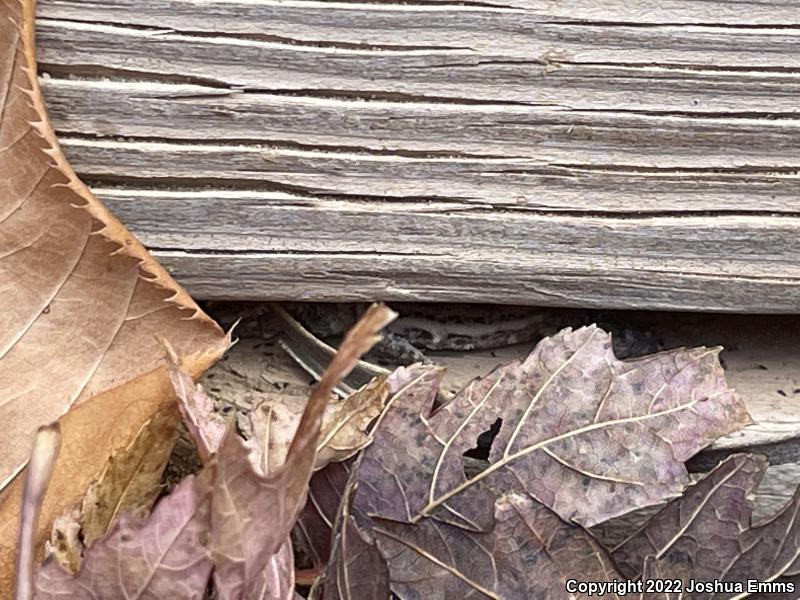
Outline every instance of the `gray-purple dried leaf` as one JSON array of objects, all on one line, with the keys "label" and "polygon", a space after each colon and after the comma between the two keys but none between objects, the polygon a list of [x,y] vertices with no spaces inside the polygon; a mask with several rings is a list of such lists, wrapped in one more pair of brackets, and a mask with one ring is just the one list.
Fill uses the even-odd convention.
[{"label": "gray-purple dried leaf", "polygon": [[170,379],[176,394],[180,411],[185,425],[195,443],[199,454],[204,463],[217,451],[227,429],[227,423],[225,419],[214,411],[213,401],[208,397],[201,385],[195,383],[192,378],[180,365],[177,357],[169,344],[164,342],[167,358],[166,362]]},{"label": "gray-purple dried leaf", "polygon": [[307,501],[293,531],[293,536],[298,546],[317,568],[323,567],[328,560],[331,550],[331,540],[333,524],[335,523],[353,460],[342,462],[333,462],[314,474],[310,481]]},{"label": "gray-purple dried leaf", "polygon": [[[413,526],[385,520],[376,523],[373,529],[380,548],[389,566],[392,589],[408,600],[432,598],[440,589],[446,598],[535,598],[543,600],[567,600],[573,597],[566,590],[566,580],[608,582],[618,577],[609,557],[592,537],[578,526],[565,524],[549,509],[529,498],[518,495],[509,495],[498,499],[494,529],[487,533],[475,533],[430,519]],[[613,600],[618,597],[611,593],[608,597]]]},{"label": "gray-purple dried leaf", "polygon": [[[529,497],[515,494],[500,497],[495,506],[496,517],[493,529],[487,532],[473,532],[428,518],[415,525],[380,519],[372,521],[372,527],[363,526],[361,530],[375,538],[378,547],[388,566],[392,591],[406,600],[425,600],[432,598],[467,600],[489,598],[495,599],[526,598],[541,600],[570,600],[579,597],[567,591],[566,580],[608,582],[619,578],[611,560],[599,543],[586,531],[579,526],[566,524],[552,511]],[[344,552],[340,547],[325,578],[326,585],[332,578],[330,574],[340,570]],[[359,600],[375,596],[355,595],[350,587],[348,593],[329,598],[346,597]],[[616,600],[617,596],[612,593],[604,597]],[[358,561],[352,560],[358,574]]]},{"label": "gray-purple dried leaf", "polygon": [[[337,516],[354,459],[341,462],[333,462],[314,474],[310,482],[308,500],[299,518],[293,533],[296,543],[313,563],[316,568],[321,568],[326,564],[331,551],[332,528]],[[401,368],[396,370],[387,377],[379,376],[362,390],[367,390],[383,381],[387,392],[391,397],[414,380],[417,374],[414,369]]]},{"label": "gray-purple dried leaf", "polygon": [[[334,528],[335,536],[329,562],[322,576],[318,578],[312,589],[309,600],[337,600],[344,598],[351,600],[381,600],[389,598],[391,594],[388,567],[377,547],[374,539],[369,532],[371,520],[353,507],[354,492],[357,479],[354,473],[347,481],[342,492],[342,500],[336,512]],[[351,466],[353,471],[358,470],[358,460]]]},{"label": "gray-purple dried leaf", "polygon": [[283,465],[269,472],[263,473],[264,461],[253,461],[248,447],[240,437],[230,431],[223,439],[215,460],[211,517],[211,548],[215,565],[214,576],[215,584],[221,596],[227,599],[248,600],[272,558],[285,542],[305,503],[309,480],[313,471],[325,410],[334,387],[355,365],[361,356],[377,342],[380,329],[397,315],[383,305],[373,305],[344,339],[337,353],[314,389],[303,413]]},{"label": "gray-purple dried leaf", "polygon": [[324,581],[321,595],[317,596],[323,600],[337,600],[344,598],[351,600],[382,600],[390,598],[391,593],[388,568],[373,539],[359,527],[356,517],[348,515],[343,522],[339,533],[335,552],[331,558],[331,568]]},{"label": "gray-purple dried leaf", "polygon": [[[674,500],[647,522],[640,531],[617,549],[614,554],[630,573],[632,565],[644,562],[647,556],[655,557],[653,568],[680,576],[685,580],[717,581],[723,584],[744,584],[750,580],[794,585],[795,592],[800,589],[800,491],[771,519],[755,527],[751,526],[752,504],[747,498],[757,486],[766,467],[766,462],[761,456],[733,455],[685,492],[682,497]],[[694,593],[695,600],[718,600],[734,597],[726,593]],[[744,593],[735,597],[751,599],[777,597],[781,594]]]},{"label": "gray-purple dried leaf", "polygon": [[710,581],[723,575],[730,561],[729,557],[719,551],[727,544],[736,543],[741,533],[749,527],[753,507],[751,497],[761,480],[767,460],[759,455],[731,455],[711,472],[686,490],[682,497],[673,500],[614,550],[612,555],[621,572],[630,577],[637,578],[641,575],[645,558],[651,555],[659,560],[668,557],[672,569],[677,569],[679,564],[686,564],[695,576],[704,581]]},{"label": "gray-purple dried leaf", "polygon": [[[683,462],[715,439],[751,422],[743,403],[726,385],[716,349],[679,349],[625,362],[614,357],[609,334],[593,326],[572,331],[568,329],[542,341],[526,359],[499,367],[484,378],[474,381],[435,413],[432,409],[442,372],[434,368],[415,366],[404,371],[413,380],[392,398],[362,462],[361,482],[370,482],[360,490],[357,502],[367,514],[414,523],[427,516],[474,530],[488,530],[493,522],[493,489],[527,492],[567,520],[588,526],[679,494],[689,480]],[[500,419],[501,425],[490,451],[486,470],[465,477],[463,455]]]},{"label": "gray-purple dried leaf", "polygon": [[205,593],[212,566],[205,544],[208,525],[210,486],[201,478],[186,478],[174,491],[159,502],[146,520],[137,523],[124,513],[106,535],[87,549],[80,570],[74,576],[66,571],[51,557],[39,569],[36,580],[36,600],[70,600],[78,598],[145,600],[159,600],[166,598],[177,600],[200,600]]},{"label": "gray-purple dried leaf", "polygon": [[[650,556],[645,561],[642,575],[643,591],[638,597],[642,600],[692,600],[696,597],[685,590],[684,582],[686,578],[684,573],[679,573],[680,566],[669,565]],[[647,582],[652,580],[654,585],[650,586]]]}]

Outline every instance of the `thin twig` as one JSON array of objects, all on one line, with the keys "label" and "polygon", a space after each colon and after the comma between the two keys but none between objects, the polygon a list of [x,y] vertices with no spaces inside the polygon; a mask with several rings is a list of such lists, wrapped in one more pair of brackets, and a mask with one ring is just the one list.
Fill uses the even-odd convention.
[{"label": "thin twig", "polygon": [[36,532],[43,498],[48,486],[59,450],[61,441],[60,430],[57,422],[42,427],[37,431],[27,471],[19,529],[15,596],[15,600],[34,600],[34,566],[36,543]]}]

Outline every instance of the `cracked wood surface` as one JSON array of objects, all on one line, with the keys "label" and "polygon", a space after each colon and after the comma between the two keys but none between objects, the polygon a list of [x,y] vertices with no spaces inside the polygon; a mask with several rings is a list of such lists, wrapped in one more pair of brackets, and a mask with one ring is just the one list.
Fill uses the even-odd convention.
[{"label": "cracked wood surface", "polygon": [[795,313],[800,302],[800,197],[798,193],[800,58],[800,2],[663,2],[645,8],[633,1],[556,3],[533,0],[398,3],[374,2],[148,0],[145,8],[133,0],[41,0],[38,38],[43,88],[55,126],[77,171],[190,291],[199,298],[353,300],[367,299],[476,301],[571,306]]}]

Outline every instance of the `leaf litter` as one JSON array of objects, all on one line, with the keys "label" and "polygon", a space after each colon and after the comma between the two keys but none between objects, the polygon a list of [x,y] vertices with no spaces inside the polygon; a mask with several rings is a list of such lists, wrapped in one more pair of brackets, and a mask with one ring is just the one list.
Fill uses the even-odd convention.
[{"label": "leaf litter", "polygon": [[[219,441],[201,429],[219,423],[209,415],[198,414],[199,406],[210,410],[210,404],[197,397],[203,392],[193,384],[178,388],[179,402],[185,405],[182,410],[201,444],[207,444],[207,463],[198,477],[186,479],[171,493],[161,499],[147,517],[123,514],[103,537],[88,547],[76,575],[71,574],[52,557],[43,564],[37,576],[37,598],[68,598],[79,592],[104,598],[161,598],[166,588],[174,598],[203,598],[211,572],[218,598],[294,598],[292,548],[289,535],[305,502],[309,480],[313,473],[328,401],[334,388],[378,338],[378,332],[395,314],[384,306],[377,305],[370,309],[347,337],[311,395],[280,466],[264,462],[230,426]],[[168,588],[178,564],[183,570],[180,587]],[[371,388],[380,395],[380,386]],[[116,569],[113,578],[108,570]]]},{"label": "leaf litter", "polygon": [[[797,581],[800,535],[795,534],[796,498],[769,521],[751,525],[751,496],[767,463],[761,456],[733,455],[704,478],[691,485],[682,462],[720,436],[750,422],[741,400],[726,386],[716,349],[680,349],[625,361],[614,358],[607,333],[592,327],[565,331],[541,341],[528,357],[501,367],[471,383],[444,404],[435,404],[442,369],[427,364],[402,367],[343,400],[369,393],[385,401],[385,409],[362,430],[367,446],[319,463],[326,411],[337,382],[326,376],[326,398],[314,392],[314,420],[304,412],[288,446],[255,416],[246,440],[227,422],[223,437],[209,446],[203,472],[191,482],[204,481],[210,496],[200,559],[191,563],[206,580],[193,591],[174,590],[172,598],[204,598],[210,580],[218,598],[296,598],[296,551],[311,557],[316,575],[310,598],[420,598],[584,598],[566,591],[568,580],[608,583],[631,577],[714,578],[738,581],[747,576],[782,584]],[[99,564],[70,576],[52,557],[42,568],[36,583],[51,594],[97,572],[122,528],[131,540],[146,537],[146,525],[175,511],[186,518],[188,508],[162,509],[174,492],[161,499],[148,517],[122,518],[85,553]],[[667,505],[618,547],[606,547],[586,527],[631,510],[666,501]],[[198,424],[193,437],[202,444],[219,423],[201,389],[187,379],[178,393],[185,422]],[[493,432],[479,469],[467,457],[485,432]],[[524,469],[510,470],[508,457],[535,446],[522,456],[544,454]],[[576,471],[600,499],[587,509],[588,495],[574,497]],[[272,438],[284,461],[263,458]],[[673,600],[674,593],[642,593],[640,598]],[[685,593],[680,598],[726,598],[735,596]],[[634,479],[650,488],[645,496],[638,492]],[[605,597],[622,598],[610,588]],[[620,452],[637,455],[620,461]],[[446,496],[432,511],[424,509]]]}]

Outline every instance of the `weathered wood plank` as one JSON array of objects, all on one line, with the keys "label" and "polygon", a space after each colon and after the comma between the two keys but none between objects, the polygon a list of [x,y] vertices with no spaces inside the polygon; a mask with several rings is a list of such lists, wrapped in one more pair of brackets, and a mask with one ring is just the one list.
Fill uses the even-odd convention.
[{"label": "weathered wood plank", "polygon": [[800,186],[800,119],[796,100],[800,91],[799,2],[669,2],[646,8],[634,1],[578,2],[568,8],[536,0],[452,3],[148,0],[146,11],[135,0],[44,0],[40,5],[39,45],[45,94],[65,150],[79,172],[198,297],[260,298],[456,300],[720,311],[795,312],[800,304]]},{"label": "weathered wood plank", "polygon": [[541,165],[556,164],[578,168],[582,165],[701,169],[772,168],[776,177],[782,168],[794,175],[800,152],[800,117],[778,119],[631,113],[620,111],[594,111],[520,105],[370,101],[240,92],[205,86],[148,82],[47,78],[42,81],[55,127],[64,134],[97,134],[105,136],[238,144],[291,145],[354,153],[380,152],[387,155],[448,156],[468,155],[477,158],[517,158]]},{"label": "weathered wood plank", "polygon": [[[796,313],[798,278],[773,278],[757,276],[726,275],[722,270],[712,274],[697,274],[656,264],[634,271],[626,266],[601,272],[591,266],[604,260],[575,253],[572,260],[564,255],[555,260],[544,258],[520,262],[499,252],[491,259],[478,260],[471,257],[450,261],[437,257],[405,254],[398,256],[359,250],[328,252],[193,251],[155,248],[153,253],[195,297],[214,299],[356,301],[384,300],[450,302],[489,302],[551,306],[617,307],[706,311]],[[382,237],[388,235],[378,231],[373,236]]]},{"label": "weathered wood plank", "polygon": [[661,168],[722,169],[764,167],[793,174],[800,149],[800,119],[715,118],[618,112],[567,110],[547,107],[374,101],[370,102],[253,93],[245,94],[201,86],[147,82],[45,79],[42,83],[56,128],[66,134],[94,133],[99,135],[238,144],[291,145],[347,152],[379,152],[389,155],[447,156],[466,155],[476,158],[516,158],[543,165],[554,163],[577,168],[584,164]]},{"label": "weathered wood plank", "polygon": [[[800,40],[800,30],[764,29],[765,38],[759,41],[759,30],[715,31],[706,42],[691,43],[677,30],[665,32],[663,49],[652,40],[649,28],[631,28],[640,39],[637,48],[633,40],[621,39],[605,45],[610,32],[608,27],[599,27],[600,48],[587,43],[585,28],[577,25],[569,51],[563,48],[560,41],[533,41],[520,59],[505,48],[495,48],[489,32],[477,48],[395,50],[329,47],[275,42],[220,34],[213,36],[173,33],[168,30],[57,20],[42,18],[37,33],[43,70],[58,73],[68,72],[209,83],[217,87],[312,92],[316,94],[362,96],[393,94],[426,99],[517,103],[611,110],[624,106],[629,110],[708,112],[754,110],[765,113],[795,112],[799,77],[794,71],[800,64],[800,55],[795,51]],[[440,44],[450,44],[450,33],[442,34]],[[528,38],[535,38],[538,26],[529,29]]]},{"label": "weathered wood plank", "polygon": [[[262,0],[257,3],[232,0],[217,3],[214,12],[215,21],[211,23],[196,17],[204,4],[198,0],[149,0],[146,12],[136,0],[43,0],[49,15],[60,18],[125,22],[130,21],[164,27],[184,28],[187,22],[196,30],[248,33],[264,33],[270,26],[295,36],[303,28],[314,28],[316,39],[321,39],[336,21],[326,11],[352,11],[356,17],[377,19],[388,13],[387,19],[397,18],[397,14],[412,13],[461,15],[467,12],[498,14],[523,15],[542,22],[582,22],[648,24],[720,25],[749,27],[774,25],[788,27],[798,23],[796,0],[773,0],[766,2],[759,0],[704,0],[696,2],[681,0],[662,0],[657,3],[643,3],[637,0],[575,0],[567,4],[548,0],[468,0],[460,2],[449,0],[426,0],[418,2],[365,1],[291,0]],[[369,21],[363,27],[367,31],[379,29],[379,22]],[[250,17],[244,21],[239,17],[245,11]]]},{"label": "weathered wood plank", "polygon": [[[586,157],[580,164],[568,163],[568,152],[561,153],[563,162],[526,158],[475,156],[406,155],[399,153],[356,152],[346,149],[300,149],[239,142],[212,144],[87,139],[64,136],[61,142],[76,169],[92,182],[119,181],[185,185],[194,181],[214,182],[218,186],[292,190],[299,195],[417,201],[431,200],[448,203],[452,209],[475,207],[540,211],[651,213],[683,215],[700,212],[800,214],[797,176],[793,170],[783,172],[777,167],[741,167],[697,169],[600,163],[604,156]],[[148,219],[146,214],[134,214],[132,224]],[[151,204],[149,208],[158,212],[159,207]],[[203,210],[214,210],[210,204]]]},{"label": "weathered wood plank", "polygon": [[[696,2],[681,0],[667,0],[644,4],[637,0],[574,0],[568,4],[546,0],[470,0],[459,2],[448,0],[426,0],[418,2],[299,0],[262,0],[257,3],[232,0],[216,3],[213,22],[197,18],[205,4],[197,0],[149,0],[146,12],[136,0],[42,0],[48,15],[55,18],[111,22],[134,22],[145,25],[186,29],[188,23],[196,31],[261,34],[282,32],[291,38],[313,31],[309,40],[337,40],[348,33],[334,30],[336,22],[347,22],[350,27],[362,25],[357,40],[374,32],[377,39],[403,15],[422,15],[431,18],[444,13],[449,16],[471,15],[475,18],[498,16],[524,17],[535,23],[601,23],[643,25],[703,25],[761,27],[769,26],[792,27],[799,23],[796,0],[772,0],[768,2],[757,0],[704,0]],[[341,12],[343,16],[331,16],[331,10]],[[249,19],[241,19],[242,12],[247,12]],[[457,29],[460,24],[451,24],[449,29]],[[422,32],[431,25],[422,23]]]},{"label": "weathered wood plank", "polygon": [[800,237],[796,236],[800,218],[760,216],[717,216],[711,228],[706,217],[670,216],[619,217],[491,210],[452,202],[350,201],[299,196],[278,192],[226,191],[160,191],[96,188],[102,200],[126,222],[137,223],[137,234],[194,294],[207,298],[367,300],[379,297],[392,300],[487,301],[572,306],[664,307],[687,310],[699,309],[795,312],[799,274]]},{"label": "weathered wood plank", "polygon": [[[315,2],[217,2],[210,5],[200,2],[148,2],[146,11],[133,0],[109,0],[89,3],[75,1],[54,3],[52,12],[46,4],[46,18],[72,22],[75,31],[94,32],[104,25],[150,27],[169,36],[171,30],[178,35],[166,38],[178,43],[178,36],[189,44],[193,35],[206,34],[213,43],[230,43],[232,48],[258,47],[259,42],[281,47],[291,43],[303,51],[338,56],[353,52],[365,57],[382,52],[388,64],[402,55],[424,56],[435,66],[434,53],[452,58],[479,54],[518,58],[543,65],[552,62],[634,64],[685,64],[717,66],[784,66],[798,58],[780,56],[790,53],[799,31],[795,17],[780,23],[781,28],[745,19],[751,16],[739,11],[738,21],[730,26],[708,25],[708,12],[695,9],[693,22],[642,22],[641,15],[630,22],[621,22],[613,9],[596,10],[596,18],[579,21],[522,7],[514,9],[446,4]],[[201,18],[204,12],[214,19]]]},{"label": "weathered wood plank", "polygon": [[[800,224],[800,218],[761,216],[716,216],[712,230],[705,216],[577,216],[518,211],[494,212],[464,203],[386,202],[332,200],[273,193],[198,191],[163,193],[141,190],[97,188],[96,192],[122,219],[139,223],[139,232],[151,246],[217,251],[353,253],[414,257],[432,257],[478,271],[478,261],[507,262],[521,267],[550,264],[554,271],[582,266],[601,277],[622,268],[666,273],[725,278],[725,270],[754,281],[775,282],[800,278],[800,237],[793,236]],[[746,256],[739,252],[744,241],[748,244]],[[575,246],[585,249],[581,256],[574,252]],[[760,233],[757,239],[750,239],[753,231]]]}]

